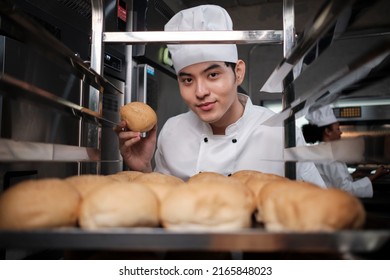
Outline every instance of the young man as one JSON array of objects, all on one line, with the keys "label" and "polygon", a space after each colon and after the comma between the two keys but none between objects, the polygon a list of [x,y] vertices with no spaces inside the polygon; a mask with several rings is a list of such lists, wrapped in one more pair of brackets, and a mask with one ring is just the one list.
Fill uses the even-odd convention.
[{"label": "young man", "polygon": [[[176,176],[185,180],[195,174],[205,171],[217,172],[228,175],[240,170],[250,169],[284,176],[284,162],[276,160],[283,157],[283,130],[279,127],[270,127],[261,124],[275,113],[265,108],[253,105],[249,97],[236,91],[238,87],[243,81],[245,74],[245,63],[238,58],[236,44],[178,44],[168,46],[172,56],[182,98],[189,108],[189,112],[173,117],[166,122],[160,133],[155,154],[155,171]],[[165,26],[165,31],[187,31],[232,30],[232,21],[225,9],[214,5],[204,5],[178,12]],[[146,172],[151,172],[151,161],[156,143],[156,131],[155,129],[145,138],[141,138],[139,133],[128,131],[119,133],[121,153],[125,162],[130,169]],[[311,182],[324,187],[324,184],[313,163],[297,163],[297,179]],[[302,136],[298,130],[297,144],[305,144]]]}]

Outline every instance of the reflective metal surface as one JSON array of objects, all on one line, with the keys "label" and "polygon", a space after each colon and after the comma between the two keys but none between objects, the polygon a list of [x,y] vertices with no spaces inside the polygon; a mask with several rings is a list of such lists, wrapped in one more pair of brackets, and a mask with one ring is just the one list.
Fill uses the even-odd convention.
[{"label": "reflective metal surface", "polygon": [[21,98],[19,97],[27,98],[31,100],[40,104],[46,104],[55,108],[59,109],[63,112],[68,113],[74,116],[78,117],[82,117],[86,120],[90,121],[97,125],[97,124],[114,127],[117,124],[101,117],[99,113],[84,107],[75,104],[44,90],[34,86],[25,82],[14,78],[6,74],[2,74],[4,75],[0,75],[0,94],[4,94],[12,98]]},{"label": "reflective metal surface", "polygon": [[61,65],[68,67],[70,66],[76,76],[81,79],[88,82],[93,87],[102,92],[106,90],[110,92],[119,94],[122,93],[103,77],[95,69],[91,67],[64,45],[28,16],[19,10],[13,3],[6,1],[2,1],[0,7],[0,13],[4,19],[2,17],[2,21],[9,20],[12,24],[0,24],[2,31],[21,41],[29,44]]},{"label": "reflective metal surface", "polygon": [[271,233],[261,229],[250,229],[228,232],[215,233],[211,232],[171,232],[161,228],[119,228],[88,231],[77,228],[65,228],[63,229],[24,231],[0,231],[0,248],[9,249],[23,248],[28,249],[42,248],[51,249],[109,249],[150,251],[151,250],[181,250],[228,251],[263,252],[293,251],[304,252],[372,252],[378,250],[389,241],[390,231],[386,230],[337,231],[332,233],[323,232],[315,233]]},{"label": "reflective metal surface", "polygon": [[248,44],[280,44],[283,40],[283,32],[278,30],[255,30],[251,31],[186,31],[182,32],[154,31],[148,31],[144,32],[140,31],[134,32],[103,32],[103,42],[108,43],[115,43],[138,44],[164,42],[171,44],[183,44],[188,43],[195,44],[216,43],[227,44],[225,43]]},{"label": "reflective metal surface", "polygon": [[342,12],[354,2],[350,0],[329,0],[322,5],[321,9],[316,15],[311,22],[308,22],[307,27],[303,35],[303,37],[298,40],[297,44],[293,49],[282,61],[276,68],[261,89],[261,91],[270,92],[280,92],[280,86],[283,80],[293,68],[316,43],[332,26]]},{"label": "reflective metal surface", "polygon": [[[365,86],[372,85],[387,77],[387,71],[375,71],[379,69],[388,69],[390,66],[389,55],[390,57],[390,45],[386,43],[376,46],[360,56],[359,58],[347,65],[329,77],[320,85],[301,94],[300,97],[293,101],[290,107],[285,109],[280,113],[270,118],[263,123],[272,126],[282,126],[284,120],[294,114],[296,118],[302,117],[310,110],[314,110],[320,107],[333,102],[339,98],[343,93],[350,94],[353,90],[348,90],[349,87],[353,87],[357,83],[361,82],[366,79],[370,78],[370,83],[366,83]],[[370,74],[375,73],[374,76]]]},{"label": "reflective metal surface", "polygon": [[24,161],[37,161],[41,162],[46,161],[74,162],[89,161],[96,161],[100,160],[100,151],[96,149],[92,148],[81,147],[66,145],[42,143],[20,141],[16,141],[7,139],[0,139],[0,158],[3,163],[15,161],[19,162]]}]

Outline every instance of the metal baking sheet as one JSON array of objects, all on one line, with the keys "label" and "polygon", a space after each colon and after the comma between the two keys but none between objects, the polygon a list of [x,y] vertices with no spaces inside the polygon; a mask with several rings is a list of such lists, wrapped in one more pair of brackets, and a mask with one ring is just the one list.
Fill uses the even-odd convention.
[{"label": "metal baking sheet", "polygon": [[226,232],[201,232],[185,231],[175,232],[160,228],[115,228],[95,230],[85,230],[78,228],[64,228],[59,229],[24,231],[0,231],[0,248],[5,249],[87,249],[148,251],[171,250],[226,251],[261,252],[280,252],[284,251],[299,252],[307,252],[362,253],[373,252],[383,247],[390,239],[390,230],[351,230],[331,232],[305,233],[272,233],[260,228],[252,228],[238,231]]}]

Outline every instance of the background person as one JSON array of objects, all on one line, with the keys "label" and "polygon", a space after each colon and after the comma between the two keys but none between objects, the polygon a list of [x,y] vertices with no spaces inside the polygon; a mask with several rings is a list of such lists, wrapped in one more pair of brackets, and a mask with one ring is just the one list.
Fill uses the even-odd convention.
[{"label": "background person", "polygon": [[[336,187],[348,192],[358,197],[373,197],[373,189],[372,182],[383,175],[389,174],[389,170],[382,166],[377,169],[374,174],[367,175],[362,178],[355,180],[354,179],[362,176],[362,174],[350,174],[347,166],[345,163],[337,161],[318,163],[315,164],[324,181],[328,187]],[[330,106],[323,106],[317,110],[307,114],[306,118],[310,123],[302,126],[302,130],[307,143],[327,142],[331,141],[340,140],[342,132],[339,124]]]}]

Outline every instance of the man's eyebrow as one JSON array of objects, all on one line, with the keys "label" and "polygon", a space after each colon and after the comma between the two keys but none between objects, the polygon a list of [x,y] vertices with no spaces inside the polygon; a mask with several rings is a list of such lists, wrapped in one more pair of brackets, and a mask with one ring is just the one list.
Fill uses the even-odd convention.
[{"label": "man's eyebrow", "polygon": [[183,72],[181,72],[177,75],[180,77],[185,76],[193,76],[191,74]]},{"label": "man's eyebrow", "polygon": [[202,71],[204,73],[210,70],[216,69],[217,68],[221,68],[221,65],[217,64],[213,64],[211,65]]},{"label": "man's eyebrow", "polygon": [[[202,73],[204,73],[217,68],[221,68],[221,65],[217,64],[213,64],[211,65],[202,71]],[[189,73],[183,72],[181,72],[178,74],[180,77],[185,76],[193,76]]]}]

